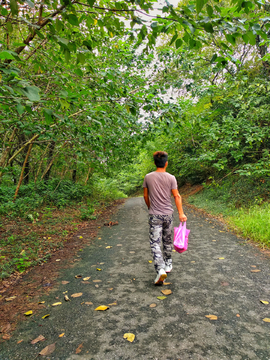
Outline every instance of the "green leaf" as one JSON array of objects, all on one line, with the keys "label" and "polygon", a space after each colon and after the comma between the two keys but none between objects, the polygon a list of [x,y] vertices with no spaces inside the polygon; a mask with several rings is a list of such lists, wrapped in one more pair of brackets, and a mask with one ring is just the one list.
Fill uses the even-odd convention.
[{"label": "green leaf", "polygon": [[172,38],[170,44],[171,45],[172,45],[174,41],[178,38],[178,34],[175,34]]},{"label": "green leaf", "polygon": [[0,52],[0,59],[7,60],[5,59],[11,60],[15,59],[15,58],[12,53],[14,52],[7,50]]},{"label": "green leaf", "polygon": [[40,96],[39,93],[40,89],[38,87],[34,86],[28,86],[23,89],[25,94],[28,98],[29,100],[35,102],[33,101],[38,101],[40,100]]},{"label": "green leaf", "polygon": [[19,114],[20,115],[22,115],[25,109],[25,107],[19,103],[19,105],[18,103],[16,107]]},{"label": "green leaf", "polygon": [[2,7],[1,12],[2,15],[4,16],[8,15],[8,10],[6,8]]},{"label": "green leaf", "polygon": [[17,0],[10,0],[10,5],[11,11],[13,15],[17,15],[18,13],[18,7]]},{"label": "green leaf", "polygon": [[201,11],[204,5],[204,0],[196,0],[196,11],[198,15]]},{"label": "green leaf", "polygon": [[175,45],[176,49],[177,49],[182,46],[183,42],[181,39],[177,39]]},{"label": "green leaf", "polygon": [[11,33],[13,32],[13,27],[11,23],[12,22],[7,22],[6,25],[8,32]]},{"label": "green leaf", "polygon": [[210,62],[213,63],[214,63],[217,58],[217,54],[214,54],[211,59]]},{"label": "green leaf", "polygon": [[202,25],[206,32],[213,33],[214,33],[213,27],[211,23],[206,23],[202,24]]},{"label": "green leaf", "polygon": [[75,74],[77,74],[79,76],[83,76],[83,73],[81,69],[78,68],[74,70]]},{"label": "green leaf", "polygon": [[82,53],[77,53],[77,59],[78,63],[84,64],[85,62],[85,55]]},{"label": "green leaf", "polygon": [[249,38],[247,34],[243,34],[242,37],[245,43],[248,44],[249,44]]},{"label": "green leaf", "polygon": [[211,7],[208,3],[206,8],[208,16],[211,18],[213,14],[213,10],[212,5]]},{"label": "green leaf", "polygon": [[87,0],[87,3],[91,6],[93,6],[96,0]]},{"label": "green leaf", "polygon": [[67,17],[70,24],[75,26],[79,26],[79,22],[77,16],[74,14],[69,14],[68,17]]},{"label": "green leaf", "polygon": [[234,36],[230,34],[226,34],[225,36],[228,42],[229,42],[233,45],[235,45],[236,44],[235,39],[235,37]]},{"label": "green leaf", "polygon": [[252,31],[248,31],[250,32],[247,32],[247,35],[249,39],[249,43],[252,45],[256,45],[256,35],[254,35]]},{"label": "green leaf", "polygon": [[23,0],[32,8],[34,8],[34,3],[32,1],[28,0]]},{"label": "green leaf", "polygon": [[52,119],[53,111],[50,109],[44,109],[44,114],[45,120],[47,125],[51,125],[49,124],[53,123],[53,117]]}]

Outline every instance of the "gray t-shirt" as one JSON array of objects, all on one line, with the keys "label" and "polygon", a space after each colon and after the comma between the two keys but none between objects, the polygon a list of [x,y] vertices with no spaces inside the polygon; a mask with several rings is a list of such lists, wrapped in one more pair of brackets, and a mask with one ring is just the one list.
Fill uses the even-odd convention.
[{"label": "gray t-shirt", "polygon": [[151,172],[144,177],[143,187],[148,189],[148,191],[150,202],[149,214],[160,215],[170,215],[173,213],[173,209],[171,201],[171,189],[177,189],[177,182],[175,176],[172,175],[166,172]]}]

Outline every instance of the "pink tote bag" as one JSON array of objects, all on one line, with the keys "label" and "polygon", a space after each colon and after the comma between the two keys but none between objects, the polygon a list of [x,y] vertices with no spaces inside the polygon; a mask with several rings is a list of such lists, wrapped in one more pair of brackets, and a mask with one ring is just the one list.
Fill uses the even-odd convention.
[{"label": "pink tote bag", "polygon": [[182,222],[184,223],[180,223],[179,227],[174,227],[174,240],[173,245],[174,243],[174,249],[179,253],[181,253],[187,250],[188,246],[188,238],[190,231],[190,230],[186,228],[186,222]]}]

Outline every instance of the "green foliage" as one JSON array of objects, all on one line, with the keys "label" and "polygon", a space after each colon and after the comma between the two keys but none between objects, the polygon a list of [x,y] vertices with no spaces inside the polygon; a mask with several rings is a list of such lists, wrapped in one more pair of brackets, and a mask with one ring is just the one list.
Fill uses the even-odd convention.
[{"label": "green foliage", "polygon": [[228,219],[229,223],[236,228],[238,232],[241,231],[241,235],[249,239],[254,240],[263,246],[270,247],[270,203],[265,203],[262,205],[254,205],[247,209],[242,208],[236,211],[234,215]]}]

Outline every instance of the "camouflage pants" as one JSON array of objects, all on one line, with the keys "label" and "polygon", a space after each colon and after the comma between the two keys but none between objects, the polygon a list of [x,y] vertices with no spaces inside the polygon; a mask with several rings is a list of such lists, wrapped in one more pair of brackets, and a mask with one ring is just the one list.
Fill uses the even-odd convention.
[{"label": "camouflage pants", "polygon": [[[173,215],[157,215],[149,214],[149,238],[151,250],[153,257],[155,270],[158,272],[162,267],[163,269],[166,265],[170,265],[172,262],[171,256],[173,247],[172,240],[172,235]],[[163,245],[163,252],[161,249],[161,242]]]}]

